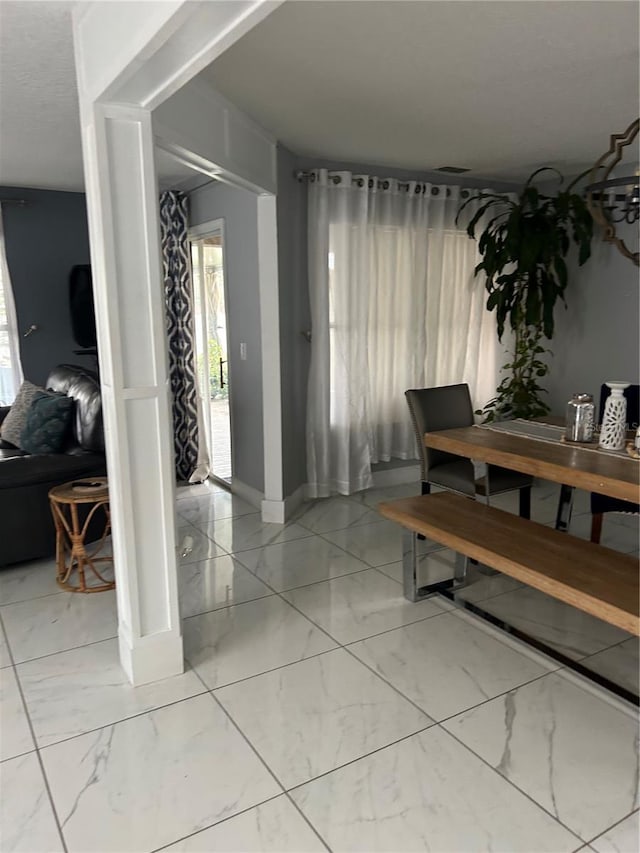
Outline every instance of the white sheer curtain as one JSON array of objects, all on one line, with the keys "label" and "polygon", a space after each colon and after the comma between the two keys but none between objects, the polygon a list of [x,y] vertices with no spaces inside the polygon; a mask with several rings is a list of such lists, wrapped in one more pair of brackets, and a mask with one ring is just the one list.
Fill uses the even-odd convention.
[{"label": "white sheer curtain", "polygon": [[23,380],[19,348],[19,335],[14,301],[6,254],[2,209],[0,204],[0,406],[6,406],[11,405]]},{"label": "white sheer curtain", "polygon": [[312,345],[307,412],[307,460],[310,497],[323,497],[335,492],[347,494],[372,486],[371,465],[382,460],[418,458],[404,393],[405,389],[468,382],[475,403],[484,404],[495,392],[497,373],[495,319],[484,307],[486,295],[481,282],[472,278],[478,258],[475,242],[454,222],[463,197],[459,188],[375,178],[370,176],[315,170],[308,186],[308,229],[309,281],[312,323]]}]

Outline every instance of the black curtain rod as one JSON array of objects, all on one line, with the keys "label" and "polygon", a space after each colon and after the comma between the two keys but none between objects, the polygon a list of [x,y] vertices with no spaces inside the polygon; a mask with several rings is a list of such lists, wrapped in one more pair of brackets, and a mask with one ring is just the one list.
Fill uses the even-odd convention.
[{"label": "black curtain rod", "polygon": [[[309,180],[313,173],[311,171],[299,170],[294,173],[294,177],[300,182]],[[402,188],[407,188],[410,184],[407,182],[402,182],[398,181],[398,186]],[[378,179],[378,183],[381,183],[382,179]]]},{"label": "black curtain rod", "polygon": [[[293,173],[295,179],[299,182],[305,182],[309,180],[313,180],[313,172],[301,170],[297,170]],[[389,179],[377,179],[378,188],[388,189],[389,185]],[[468,189],[461,189],[460,196],[463,199],[468,197],[472,191]],[[411,186],[409,182],[403,182],[399,181],[397,186],[401,189],[407,189]],[[437,195],[441,192],[438,185],[431,186],[431,195]],[[416,181],[416,194],[422,192],[419,187],[423,186],[425,182],[421,181]],[[364,182],[362,178],[354,177],[354,182],[361,188]],[[331,178],[334,184],[341,183],[341,178],[336,175]],[[447,186],[446,191],[447,196],[451,196],[451,189]],[[373,178],[369,178],[369,186],[373,188]]]}]

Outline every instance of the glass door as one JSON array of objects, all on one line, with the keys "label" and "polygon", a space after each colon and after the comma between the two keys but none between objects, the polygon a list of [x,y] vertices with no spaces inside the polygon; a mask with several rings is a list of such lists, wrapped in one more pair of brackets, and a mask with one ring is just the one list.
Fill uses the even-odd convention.
[{"label": "glass door", "polygon": [[208,438],[211,477],[224,485],[230,485],[232,476],[231,430],[229,397],[230,398],[228,359],[226,304],[225,295],[223,231],[221,223],[217,230],[205,236],[192,240],[191,245],[194,294],[197,361],[197,369],[203,406],[203,415]]}]

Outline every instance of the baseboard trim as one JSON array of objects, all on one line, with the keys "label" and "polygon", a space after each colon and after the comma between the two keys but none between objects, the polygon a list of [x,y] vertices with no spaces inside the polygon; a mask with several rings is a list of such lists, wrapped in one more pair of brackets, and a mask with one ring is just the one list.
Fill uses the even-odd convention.
[{"label": "baseboard trim", "polygon": [[286,519],[286,500],[275,501],[264,499],[261,504],[262,514],[262,521],[266,523],[284,524]]},{"label": "baseboard trim", "polygon": [[306,484],[302,484],[290,495],[285,498],[285,516],[288,520],[298,508],[305,502],[306,496]]},{"label": "baseboard trim", "polygon": [[263,493],[233,477],[231,484],[231,492],[244,500],[256,508],[256,511],[260,511],[264,497]]},{"label": "baseboard trim", "polygon": [[[295,512],[302,503],[309,500],[307,484],[302,484],[292,493],[283,500],[273,500],[265,499],[264,495],[256,489],[234,478],[231,487],[232,492],[248,502],[258,510],[262,512],[262,520],[266,523],[284,524]],[[381,488],[403,484],[420,482],[420,466],[417,464],[373,472],[373,488]]]},{"label": "baseboard trim", "polygon": [[302,485],[291,494],[281,501],[275,501],[266,499],[262,500],[262,521],[270,523],[284,524],[290,518],[305,499],[305,485]]},{"label": "baseboard trim", "polygon": [[137,686],[179,675],[184,672],[183,640],[181,634],[176,631],[164,631],[139,639],[131,646],[128,638],[120,630],[119,637],[120,662],[129,680],[133,686]]},{"label": "baseboard trim", "polygon": [[378,471],[372,474],[374,488],[381,488],[404,484],[420,482],[421,476],[420,465],[416,461],[416,464]]}]

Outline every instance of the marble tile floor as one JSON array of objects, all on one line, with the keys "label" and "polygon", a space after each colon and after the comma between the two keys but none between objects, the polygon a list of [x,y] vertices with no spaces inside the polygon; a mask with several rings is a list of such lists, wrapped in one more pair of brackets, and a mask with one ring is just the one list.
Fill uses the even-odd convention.
[{"label": "marble tile floor", "polygon": [[[287,526],[263,525],[252,506],[219,490],[190,487],[179,491],[180,587],[186,666],[182,676],[132,689],[119,666],[114,593],[78,597],[57,590],[52,560],[0,571],[0,850],[135,853],[161,850],[186,851],[470,851],[637,851],[639,844],[637,710],[440,597],[411,606],[402,596],[398,532],[375,515],[375,502],[417,492],[405,486],[305,504]],[[504,578],[473,569],[463,596],[514,619],[518,618],[569,654],[616,681],[637,690],[638,640]],[[424,541],[419,565],[424,579],[436,580],[450,571],[452,553]],[[632,519],[604,521],[608,546],[630,551],[637,531]],[[552,524],[557,492],[543,485],[533,490],[533,517]],[[588,530],[587,498],[579,493],[573,513],[578,536]]]}]

